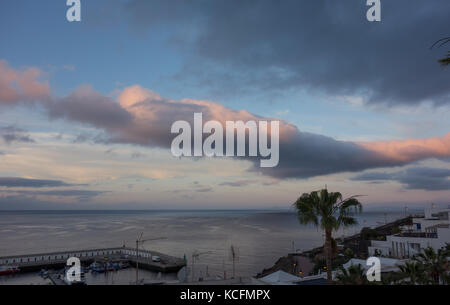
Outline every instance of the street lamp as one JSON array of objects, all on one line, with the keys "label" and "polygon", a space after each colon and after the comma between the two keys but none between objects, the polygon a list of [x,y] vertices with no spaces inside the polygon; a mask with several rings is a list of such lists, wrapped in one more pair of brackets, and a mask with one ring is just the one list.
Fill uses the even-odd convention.
[{"label": "street lamp", "polygon": [[146,241],[157,240],[166,239],[165,237],[153,238],[143,240],[142,237],[143,237],[143,233],[142,231],[140,235],[136,241],[136,285],[138,285],[139,281],[139,268],[138,264],[139,256],[139,244],[142,244],[146,242]]}]

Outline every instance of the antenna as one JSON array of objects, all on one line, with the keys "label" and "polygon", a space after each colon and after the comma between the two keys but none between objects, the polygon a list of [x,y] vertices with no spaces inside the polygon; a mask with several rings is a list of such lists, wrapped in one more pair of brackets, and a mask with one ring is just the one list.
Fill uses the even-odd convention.
[{"label": "antenna", "polygon": [[200,255],[202,255],[212,253],[212,251],[199,252],[196,250],[192,253],[191,272],[192,272],[191,277],[192,283],[194,280],[194,270],[195,262],[199,259]]}]

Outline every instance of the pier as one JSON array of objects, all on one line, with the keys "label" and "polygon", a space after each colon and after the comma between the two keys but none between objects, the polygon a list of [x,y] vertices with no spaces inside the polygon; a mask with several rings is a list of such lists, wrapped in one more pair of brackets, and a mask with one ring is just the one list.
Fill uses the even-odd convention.
[{"label": "pier", "polygon": [[[140,269],[146,269],[152,271],[166,273],[178,271],[187,264],[184,259],[175,257],[154,251],[139,249],[138,252],[134,249],[125,247],[118,247],[116,248],[110,248],[83,250],[56,252],[35,254],[11,256],[0,257],[0,265],[8,265],[20,267],[20,272],[25,272],[38,271],[42,269],[52,269],[65,268],[68,257],[75,257],[79,258],[82,264],[86,265],[96,261],[100,262],[111,261],[125,261],[130,263],[133,267],[138,263]],[[160,256],[160,261],[156,262],[152,260],[152,256]]]}]

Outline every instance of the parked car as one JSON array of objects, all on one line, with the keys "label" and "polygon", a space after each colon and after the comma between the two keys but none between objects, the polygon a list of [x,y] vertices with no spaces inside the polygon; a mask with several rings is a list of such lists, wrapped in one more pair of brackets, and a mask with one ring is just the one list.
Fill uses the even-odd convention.
[{"label": "parked car", "polygon": [[152,256],[152,261],[155,262],[161,262],[161,258],[158,256]]}]

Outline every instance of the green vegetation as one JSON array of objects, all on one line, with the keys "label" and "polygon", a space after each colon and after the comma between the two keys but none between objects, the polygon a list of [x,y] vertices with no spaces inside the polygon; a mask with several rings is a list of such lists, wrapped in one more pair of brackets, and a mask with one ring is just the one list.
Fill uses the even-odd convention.
[{"label": "green vegetation", "polygon": [[354,251],[351,249],[350,248],[346,248],[343,253],[346,259],[346,260],[350,260],[350,259],[354,258]]},{"label": "green vegetation", "polygon": [[400,228],[397,226],[396,226],[392,228],[391,233],[392,234],[397,234],[401,232]]},{"label": "green vegetation", "polygon": [[446,57],[439,60],[438,61],[441,65],[446,66],[450,64],[450,51],[449,51]]},{"label": "green vegetation", "polygon": [[366,285],[370,283],[367,279],[364,269],[359,265],[351,265],[347,271],[344,267],[340,266],[340,271],[336,276],[336,280],[337,278],[336,284],[345,285]]},{"label": "green vegetation", "polygon": [[[431,47],[432,48],[436,46],[439,48],[450,42],[450,37],[446,37],[441,39],[440,39],[434,43]],[[443,58],[438,60],[438,61],[441,65],[446,66],[450,64],[450,50],[447,54],[447,56]]]},{"label": "green vegetation", "polygon": [[355,212],[361,212],[362,206],[355,196],[343,199],[341,193],[337,192],[330,192],[326,189],[303,194],[295,201],[294,206],[298,215],[298,219],[301,224],[309,224],[311,223],[325,231],[325,241],[324,248],[326,264],[327,278],[330,284],[332,281],[332,266],[333,244],[332,231],[337,230],[342,227],[346,227],[357,224],[356,220],[353,216]]},{"label": "green vegetation", "polygon": [[[317,274],[320,272],[318,271],[326,272],[327,270],[326,259],[323,257],[318,257],[314,259],[314,264],[315,264],[312,271],[312,274]],[[333,270],[337,269],[348,261],[348,259],[344,257],[337,257],[332,260],[331,269]]]},{"label": "green vegetation", "polygon": [[424,284],[450,284],[450,267],[448,259],[450,255],[448,243],[446,249],[440,249],[436,252],[432,247],[425,248],[423,252],[415,256],[410,264],[406,263],[401,269],[401,273],[408,278],[411,283]]},{"label": "green vegetation", "polygon": [[360,236],[361,240],[371,240],[378,239],[379,234],[378,234],[377,230],[367,227],[365,227],[361,229]]},{"label": "green vegetation", "polygon": [[404,265],[399,266],[400,271],[392,273],[383,280],[383,283],[396,284],[419,285],[429,285],[450,284],[450,267],[448,259],[450,255],[450,244],[447,244],[445,249],[440,249],[436,252],[433,248],[429,247],[424,249],[423,253],[418,254],[409,261],[405,262]]}]

